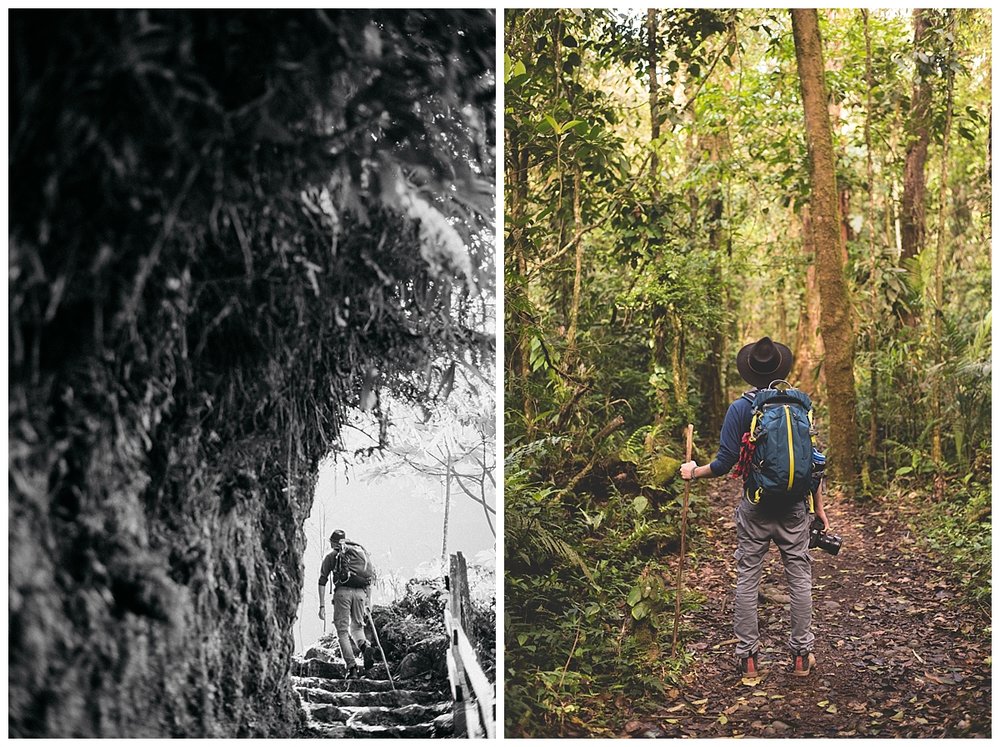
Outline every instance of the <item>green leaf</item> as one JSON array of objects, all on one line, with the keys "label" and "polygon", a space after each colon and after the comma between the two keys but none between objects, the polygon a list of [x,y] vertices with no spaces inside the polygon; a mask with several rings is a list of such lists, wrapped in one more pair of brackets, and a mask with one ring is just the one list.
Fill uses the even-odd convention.
[{"label": "green leaf", "polygon": [[639,515],[641,515],[645,512],[649,505],[648,499],[644,495],[639,495],[634,498],[632,505],[634,511]]},{"label": "green leaf", "polygon": [[899,477],[913,472],[913,466],[905,466],[897,469],[895,473],[895,476]]},{"label": "green leaf", "polygon": [[638,621],[643,619],[649,615],[650,610],[648,606],[645,602],[640,602],[633,607],[631,612],[634,619]]},{"label": "green leaf", "polygon": [[640,600],[642,596],[642,588],[639,585],[632,587],[627,596],[626,600],[630,607],[634,607]]}]

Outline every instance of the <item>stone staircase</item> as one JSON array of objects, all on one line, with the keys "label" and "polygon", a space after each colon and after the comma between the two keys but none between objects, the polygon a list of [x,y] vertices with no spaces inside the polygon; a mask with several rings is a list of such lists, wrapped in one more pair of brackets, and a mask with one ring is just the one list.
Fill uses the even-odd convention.
[{"label": "stone staircase", "polygon": [[397,680],[393,691],[384,663],[375,666],[362,678],[345,679],[345,668],[342,663],[315,658],[307,658],[293,662],[293,683],[307,716],[306,737],[321,738],[447,738],[453,736],[452,703],[447,689],[423,680]]}]

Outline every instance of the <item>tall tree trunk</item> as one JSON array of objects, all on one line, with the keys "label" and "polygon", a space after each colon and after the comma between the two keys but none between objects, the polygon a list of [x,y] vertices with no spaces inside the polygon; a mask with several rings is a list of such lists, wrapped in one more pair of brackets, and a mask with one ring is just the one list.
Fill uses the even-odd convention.
[{"label": "tall tree trunk", "polygon": [[[947,183],[949,143],[953,114],[953,89],[954,75],[949,65],[947,74],[946,115],[941,156],[939,187],[939,210],[935,252],[934,291],[934,319],[932,331],[932,347],[937,365],[931,384],[932,458],[936,466],[935,497],[940,500],[943,496],[944,486],[942,437],[944,372],[945,354],[943,339],[945,254],[947,250],[944,240],[946,225],[948,187]],[[952,55],[945,62],[950,64]]]},{"label": "tall tree trunk", "polygon": [[[700,424],[706,433],[714,434],[720,432],[726,408],[722,378],[722,367],[724,348],[724,340],[721,321],[709,331],[710,347],[708,355],[697,367],[696,376],[700,386],[701,404]],[[714,286],[719,292],[718,303],[724,307],[725,300],[722,296],[723,281],[722,246],[722,231],[721,226],[724,210],[723,194],[717,173],[713,168],[709,189],[710,198],[707,202],[708,244],[714,275]],[[702,137],[702,150],[707,150],[711,163],[716,164],[720,161],[720,137],[713,133]]]},{"label": "tall tree trunk", "polygon": [[574,174],[573,187],[573,213],[574,227],[575,261],[574,277],[567,335],[566,367],[575,354],[581,292],[582,275],[583,243],[581,233],[582,222],[581,211],[581,193],[580,173],[578,168]]},{"label": "tall tree trunk", "polygon": [[[820,313],[820,301],[819,290],[816,279],[816,260],[812,239],[812,229],[809,206],[805,204],[801,209],[801,227],[802,249],[806,262],[805,292],[798,325],[794,350],[795,360],[790,381],[809,390],[814,400],[818,403],[824,400],[825,379],[822,366],[823,356],[823,341],[819,331]],[[796,219],[793,215],[793,226]]]},{"label": "tall tree trunk", "polygon": [[530,394],[530,331],[533,321],[529,310],[528,273],[524,234],[524,222],[528,192],[529,153],[512,133],[509,137],[509,151],[513,156],[508,160],[506,179],[510,221],[509,238],[507,244],[514,271],[505,280],[505,291],[510,305],[513,309],[508,340],[508,374],[509,380],[506,384],[507,396],[512,399],[506,406],[524,411],[527,436],[531,437],[534,406]]},{"label": "tall tree trunk", "polygon": [[[921,63],[918,57],[930,36],[930,10],[917,8],[913,12],[914,42],[914,74],[909,117],[907,123],[907,138],[903,190],[900,219],[901,241],[901,261],[915,257],[922,251],[925,240],[925,168],[931,134],[931,86],[921,69]],[[913,308],[902,314],[904,323],[911,326],[917,324],[918,316]]]},{"label": "tall tree trunk", "polygon": [[820,293],[821,311],[820,328],[823,339],[830,414],[830,456],[832,476],[848,494],[853,494],[857,477],[856,470],[858,443],[854,373],[854,334],[841,245],[834,154],[824,78],[823,58],[817,11],[813,9],[792,9],[791,13],[796,55],[805,116],[806,134],[810,163],[810,197],[813,245],[816,253],[816,270]]},{"label": "tall tree trunk", "polygon": [[878,273],[878,260],[875,247],[875,211],[874,170],[871,139],[872,93],[874,86],[872,70],[871,43],[868,10],[862,9],[866,53],[865,60],[865,72],[867,85],[864,136],[866,148],[867,209],[866,216],[870,264],[869,273],[869,314],[870,396],[867,452],[862,464],[862,485],[867,492],[871,486],[870,471],[878,454],[878,369],[879,333],[881,324],[880,313]]},{"label": "tall tree trunk", "polygon": [[657,73],[658,50],[657,31],[657,12],[655,8],[649,8],[647,12],[647,28],[650,114],[652,149],[650,161],[650,173],[652,193],[655,199],[658,193],[657,180],[659,164],[655,142],[660,135],[659,100],[658,93],[659,89]]}]

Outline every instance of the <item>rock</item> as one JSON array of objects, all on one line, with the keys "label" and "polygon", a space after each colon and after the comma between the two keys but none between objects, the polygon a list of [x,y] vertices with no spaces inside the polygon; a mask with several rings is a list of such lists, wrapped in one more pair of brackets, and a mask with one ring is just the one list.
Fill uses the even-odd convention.
[{"label": "rock", "polygon": [[372,725],[415,725],[430,720],[447,712],[451,712],[452,706],[451,702],[443,702],[431,705],[411,705],[394,708],[376,706],[347,709],[353,712],[349,723],[353,726],[361,724]]},{"label": "rock", "polygon": [[444,674],[446,667],[446,653],[448,645],[448,640],[445,633],[428,637],[409,647],[400,664],[399,676],[403,679],[409,679],[417,677],[427,672],[432,672],[438,674]]},{"label": "rock", "polygon": [[822,608],[829,610],[837,610],[841,609],[841,603],[831,600],[827,600],[822,603]]},{"label": "rock", "polygon": [[664,455],[656,455],[647,463],[641,464],[639,470],[640,479],[645,483],[659,487],[663,487],[679,477],[680,460]]},{"label": "rock", "polygon": [[345,668],[343,664],[336,664],[319,659],[312,658],[303,660],[293,659],[292,670],[292,674],[301,677],[319,677],[335,679],[342,679],[345,675]]},{"label": "rock", "polygon": [[626,723],[624,728],[626,733],[630,735],[635,734],[643,729],[646,725],[642,722],[633,720]]},{"label": "rock", "polygon": [[306,659],[318,659],[326,662],[335,663],[343,663],[339,651],[335,652],[333,650],[320,646],[314,646],[306,651],[303,658]]}]

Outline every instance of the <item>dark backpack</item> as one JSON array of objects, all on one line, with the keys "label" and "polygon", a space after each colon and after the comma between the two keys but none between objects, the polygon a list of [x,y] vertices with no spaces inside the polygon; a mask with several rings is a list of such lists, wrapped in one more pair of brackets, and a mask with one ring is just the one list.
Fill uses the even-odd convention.
[{"label": "dark backpack", "polygon": [[813,444],[813,412],[811,400],[806,393],[790,387],[783,390],[769,388],[758,391],[753,399],[753,416],[749,432],[750,465],[757,488],[748,498],[751,502],[773,510],[786,510],[805,497],[811,488]]},{"label": "dark backpack", "polygon": [[359,544],[348,541],[345,545],[344,550],[335,557],[332,573],[334,584],[357,588],[367,588],[374,580],[376,575],[374,566],[366,549]]}]

